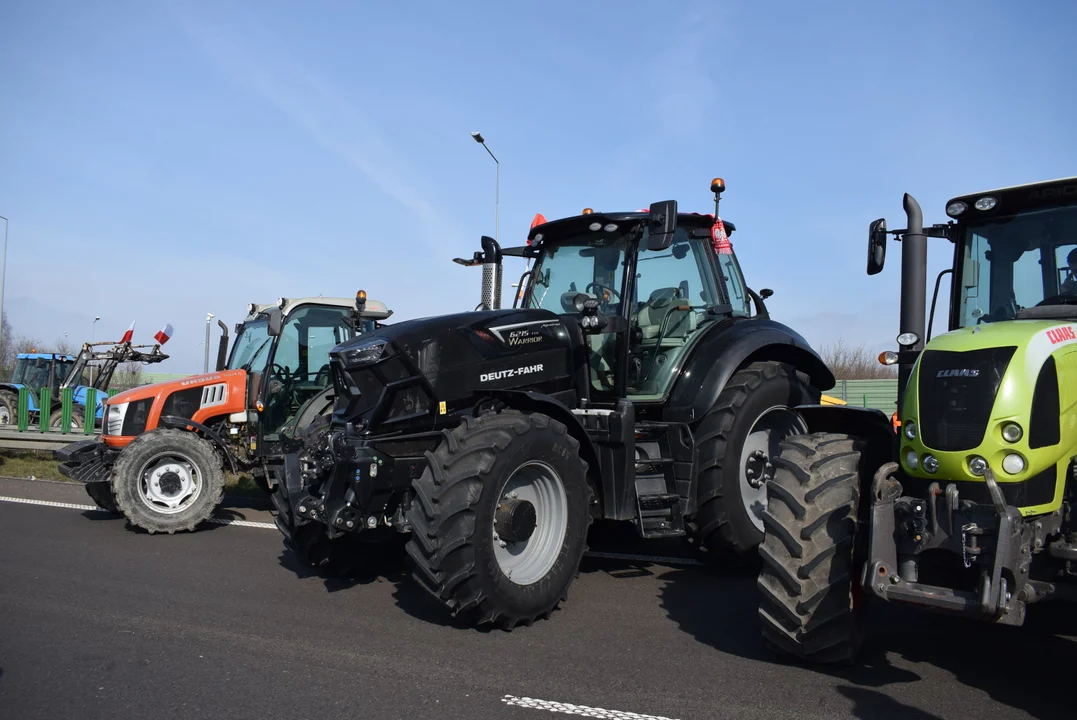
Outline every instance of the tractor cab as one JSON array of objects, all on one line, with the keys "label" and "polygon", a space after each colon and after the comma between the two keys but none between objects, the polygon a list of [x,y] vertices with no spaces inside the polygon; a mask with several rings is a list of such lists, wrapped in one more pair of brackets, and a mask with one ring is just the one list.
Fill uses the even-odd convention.
[{"label": "tractor cab", "polygon": [[524,309],[540,308],[562,315],[582,316],[588,350],[591,401],[612,404],[624,396],[636,403],[657,403],[665,400],[693,346],[713,324],[752,317],[752,301],[759,316],[767,316],[763,298],[748,288],[729,239],[736,227],[718,217],[718,204],[725,182],[716,178],[711,186],[715,199],[715,214],[679,213],[675,201],[654,204],[647,210],[631,213],[600,213],[588,208],[580,215],[535,225],[529,234],[527,247],[505,249],[505,255],[520,255],[534,260],[534,267],[525,273],[520,303]]},{"label": "tractor cab", "polygon": [[26,388],[34,395],[39,395],[42,388],[48,387],[56,391],[61,381],[67,374],[76,359],[67,354],[45,353],[33,352],[18,354],[11,384]]},{"label": "tractor cab", "polygon": [[227,362],[219,361],[219,370],[244,370],[248,376],[249,410],[257,413],[262,441],[275,442],[282,427],[296,416],[299,410],[307,401],[330,387],[329,353],[332,348],[360,334],[374,330],[392,313],[381,301],[367,299],[365,291],[359,291],[355,300],[330,298],[279,299],[276,305],[249,304],[247,317],[236,325],[236,337]]}]

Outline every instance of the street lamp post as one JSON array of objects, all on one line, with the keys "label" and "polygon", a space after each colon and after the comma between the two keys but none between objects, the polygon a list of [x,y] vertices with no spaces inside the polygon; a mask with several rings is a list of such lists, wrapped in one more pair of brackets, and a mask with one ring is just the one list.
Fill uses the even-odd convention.
[{"label": "street lamp post", "polygon": [[[5,216],[0,216],[4,221],[4,233],[2,257],[0,261],[0,320],[3,316],[4,280],[6,275],[6,258],[8,227],[8,220]],[[2,327],[0,327],[0,346],[2,346],[3,339],[2,336]]]},{"label": "street lamp post", "polygon": [[209,373],[209,355],[210,351],[211,321],[215,316],[211,313],[207,313],[206,320],[205,349],[204,369],[204,373]]},{"label": "street lamp post", "polygon": [[[95,327],[97,322],[101,319],[100,316],[95,316],[95,317],[91,325],[91,345],[93,344],[95,337]],[[93,386],[93,366],[92,361],[87,363],[89,372],[89,383],[92,388]]]},{"label": "street lamp post", "polygon": [[475,141],[481,144],[495,162],[495,240],[499,241],[498,230],[499,232],[499,162],[487,145],[481,133],[475,132],[470,133]]}]

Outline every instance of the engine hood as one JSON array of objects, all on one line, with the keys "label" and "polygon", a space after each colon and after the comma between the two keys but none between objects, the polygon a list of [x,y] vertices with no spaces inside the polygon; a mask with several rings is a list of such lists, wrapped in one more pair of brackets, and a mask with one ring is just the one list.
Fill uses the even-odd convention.
[{"label": "engine hood", "polygon": [[452,412],[454,408],[473,406],[476,399],[485,393],[520,388],[548,393],[572,388],[573,352],[582,345],[575,319],[540,309],[508,309],[451,314],[402,322],[366,334],[334,348],[330,356],[335,379],[347,392],[338,393],[333,417],[343,423],[363,418],[370,427],[383,423],[401,423],[437,412]]},{"label": "engine hood", "polygon": [[242,370],[226,370],[219,372],[215,372],[190,376],[181,380],[166,381],[138,387],[119,393],[105,401],[111,405],[164,396],[176,390],[202,386],[225,382],[232,384],[246,385],[246,372]]}]

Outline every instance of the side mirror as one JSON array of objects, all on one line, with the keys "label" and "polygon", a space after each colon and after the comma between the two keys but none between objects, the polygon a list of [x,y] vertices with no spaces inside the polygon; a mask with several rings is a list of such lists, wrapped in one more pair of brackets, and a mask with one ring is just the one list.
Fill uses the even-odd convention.
[{"label": "side mirror", "polygon": [[276,337],[280,335],[283,324],[283,318],[282,311],[278,308],[274,308],[268,313],[267,324],[267,334],[271,337]]},{"label": "side mirror", "polygon": [[871,222],[869,233],[867,275],[875,275],[882,271],[885,262],[887,232],[885,219],[881,218]]},{"label": "side mirror", "polygon": [[677,200],[669,200],[650,204],[648,225],[649,229],[648,249],[654,251],[664,250],[671,245],[676,227],[677,221]]},{"label": "side mirror", "polygon": [[764,288],[760,290],[759,294],[762,299],[765,300],[774,295],[774,291],[772,289]]}]

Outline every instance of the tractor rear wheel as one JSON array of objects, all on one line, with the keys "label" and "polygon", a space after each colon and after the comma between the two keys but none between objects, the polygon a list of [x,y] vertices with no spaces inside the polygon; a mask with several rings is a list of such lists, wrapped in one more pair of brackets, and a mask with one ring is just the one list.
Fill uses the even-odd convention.
[{"label": "tractor rear wheel", "polygon": [[848,663],[854,659],[864,638],[858,579],[857,527],[860,496],[860,467],[864,443],[847,435],[816,433],[787,440],[775,461],[776,473],[768,485],[768,504],[764,517],[767,531],[759,552],[764,563],[757,584],[760,595],[759,615],[764,641],[781,654],[820,664]]},{"label": "tractor rear wheel", "polygon": [[808,432],[803,418],[791,408],[797,405],[818,402],[819,394],[792,366],[775,362],[758,362],[745,367],[733,375],[706,416],[699,422],[695,431],[697,464],[697,509],[690,521],[691,538],[707,561],[739,565],[752,558],[763,539],[763,513],[766,503],[766,484],[773,471],[772,457],[777,454],[780,442],[787,437]]},{"label": "tractor rear wheel", "polygon": [[407,549],[416,566],[415,579],[458,618],[472,625],[492,624],[506,630],[549,616],[566,597],[569,586],[578,575],[590,522],[587,465],[579,455],[579,442],[568,433],[565,425],[543,414],[508,410],[465,420],[462,424],[443,433],[443,442],[432,452],[427,452],[428,468],[413,484],[414,498],[407,514],[412,530]]},{"label": "tractor rear wheel", "polygon": [[0,426],[17,424],[18,400],[18,395],[8,390],[2,390],[0,393]]},{"label": "tractor rear wheel", "polygon": [[192,432],[173,429],[157,429],[136,437],[120,454],[112,476],[112,487],[119,508],[131,524],[153,533],[171,533],[193,530],[212,515],[223,495],[224,479],[222,460],[211,443]]},{"label": "tractor rear wheel", "polygon": [[107,482],[98,482],[86,483],[85,487],[88,495],[92,498],[97,506],[103,510],[115,514],[120,513],[112,488],[111,483]]}]

